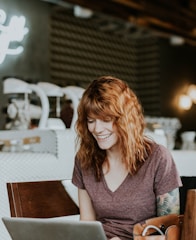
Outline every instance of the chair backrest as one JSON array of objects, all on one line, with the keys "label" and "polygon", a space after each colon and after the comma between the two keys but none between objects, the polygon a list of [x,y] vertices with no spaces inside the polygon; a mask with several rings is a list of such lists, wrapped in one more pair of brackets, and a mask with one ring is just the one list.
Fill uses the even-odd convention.
[{"label": "chair backrest", "polygon": [[184,221],[183,225],[182,232],[181,240],[191,240],[196,239],[196,202],[196,189],[189,189],[187,194],[186,205],[184,216]]},{"label": "chair backrest", "polygon": [[21,217],[42,218],[47,218],[79,214],[79,209],[77,205],[73,201],[66,191],[61,181],[59,180],[53,181],[20,182],[16,183],[7,183],[7,187],[11,214],[12,217]]}]

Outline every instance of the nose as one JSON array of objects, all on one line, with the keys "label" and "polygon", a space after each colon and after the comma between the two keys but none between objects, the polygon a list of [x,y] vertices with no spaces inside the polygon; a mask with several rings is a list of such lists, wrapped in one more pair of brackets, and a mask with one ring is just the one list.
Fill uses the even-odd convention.
[{"label": "nose", "polygon": [[103,129],[103,125],[101,120],[97,119],[96,119],[95,123],[94,130],[96,133],[100,133]]}]

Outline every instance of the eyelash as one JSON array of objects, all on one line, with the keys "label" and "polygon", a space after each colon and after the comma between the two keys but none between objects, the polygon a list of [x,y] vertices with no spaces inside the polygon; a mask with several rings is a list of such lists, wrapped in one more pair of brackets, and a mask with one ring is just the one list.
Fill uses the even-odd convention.
[{"label": "eyelash", "polygon": [[[96,120],[92,119],[87,119],[87,123],[89,123],[89,124],[94,122]],[[113,121],[110,119],[103,119],[102,121],[107,123],[108,122]]]},{"label": "eyelash", "polygon": [[91,119],[87,119],[87,123],[89,123],[89,124],[94,122],[95,121]]}]

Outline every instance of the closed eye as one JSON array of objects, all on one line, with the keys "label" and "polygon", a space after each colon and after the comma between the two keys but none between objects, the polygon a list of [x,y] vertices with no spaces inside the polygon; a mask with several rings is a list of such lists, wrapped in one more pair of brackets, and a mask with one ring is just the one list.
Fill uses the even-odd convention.
[{"label": "closed eye", "polygon": [[89,124],[94,122],[96,120],[87,118],[87,123],[89,123]]}]

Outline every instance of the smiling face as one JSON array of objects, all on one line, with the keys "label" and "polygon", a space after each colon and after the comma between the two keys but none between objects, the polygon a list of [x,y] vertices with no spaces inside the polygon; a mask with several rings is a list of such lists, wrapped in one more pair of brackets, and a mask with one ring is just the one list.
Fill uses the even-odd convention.
[{"label": "smiling face", "polygon": [[117,144],[118,138],[116,129],[112,120],[108,121],[103,120],[95,118],[88,118],[87,120],[87,124],[89,132],[91,133],[97,142],[98,146],[103,150],[108,150],[114,148]]}]

